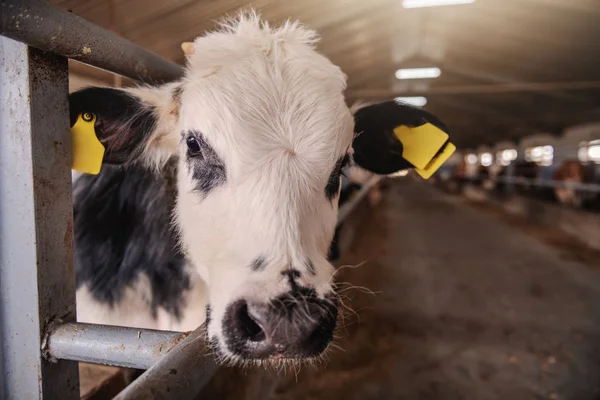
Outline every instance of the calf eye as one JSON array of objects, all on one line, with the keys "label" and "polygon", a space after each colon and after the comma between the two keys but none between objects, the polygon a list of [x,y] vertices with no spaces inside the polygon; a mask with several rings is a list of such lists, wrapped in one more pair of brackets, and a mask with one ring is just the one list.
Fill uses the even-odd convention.
[{"label": "calf eye", "polygon": [[340,163],[339,162],[340,168],[340,170],[348,166],[350,159],[350,157],[347,153],[342,159]]},{"label": "calf eye", "polygon": [[340,180],[342,173],[342,169],[348,164],[350,156],[346,155],[337,161],[331,174],[328,180],[328,182],[325,188],[325,195],[329,200],[333,200],[337,195],[339,191],[340,184]]},{"label": "calf eye", "polygon": [[187,148],[188,146],[188,151],[190,155],[195,155],[199,154],[201,149],[197,139],[196,138],[192,136],[188,136],[186,140]]}]

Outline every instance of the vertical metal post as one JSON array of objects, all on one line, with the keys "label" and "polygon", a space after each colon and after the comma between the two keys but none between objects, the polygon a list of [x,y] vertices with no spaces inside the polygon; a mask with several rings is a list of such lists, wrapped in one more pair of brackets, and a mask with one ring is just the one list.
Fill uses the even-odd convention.
[{"label": "vertical metal post", "polygon": [[0,314],[3,384],[0,388],[0,399],[79,399],[78,363],[67,361],[49,362],[44,359],[41,348],[45,328],[55,320],[74,321],[75,293],[73,262],[73,238],[70,160],[70,141],[68,107],[68,68],[67,59],[31,48],[22,43],[0,36]]}]

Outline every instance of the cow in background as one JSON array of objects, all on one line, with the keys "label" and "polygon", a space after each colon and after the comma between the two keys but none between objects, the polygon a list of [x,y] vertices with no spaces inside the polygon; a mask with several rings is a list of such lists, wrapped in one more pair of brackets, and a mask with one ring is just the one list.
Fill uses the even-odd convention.
[{"label": "cow in background", "polygon": [[[595,183],[594,168],[594,164],[587,164],[575,159],[569,159],[562,162],[560,166],[554,172],[552,176],[552,180],[561,183],[590,184]],[[577,208],[592,207],[598,203],[599,192],[586,191],[579,188],[574,188],[566,186],[558,186],[553,189],[557,200],[561,205]]]}]

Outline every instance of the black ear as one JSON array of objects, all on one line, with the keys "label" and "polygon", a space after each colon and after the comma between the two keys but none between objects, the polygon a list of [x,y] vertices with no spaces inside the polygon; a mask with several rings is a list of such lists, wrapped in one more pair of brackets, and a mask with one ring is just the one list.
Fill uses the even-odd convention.
[{"label": "black ear", "polygon": [[[421,126],[430,123],[444,132],[448,133],[447,127],[434,115],[424,110],[405,104],[400,104],[395,101],[387,101],[358,109],[355,113],[355,138],[353,142],[354,160],[357,165],[376,174],[385,175],[394,173],[398,171],[416,167],[403,157],[404,147],[402,143],[394,132],[397,127],[404,126],[412,128]],[[439,153],[444,149],[440,148]]]},{"label": "black ear", "polygon": [[109,164],[124,164],[138,161],[156,129],[158,117],[155,108],[141,100],[141,98],[129,92],[119,89],[90,87],[83,89],[69,95],[70,111],[70,122],[72,127],[79,116],[89,112],[96,116],[95,127],[96,136],[105,148],[104,158],[103,162]]}]

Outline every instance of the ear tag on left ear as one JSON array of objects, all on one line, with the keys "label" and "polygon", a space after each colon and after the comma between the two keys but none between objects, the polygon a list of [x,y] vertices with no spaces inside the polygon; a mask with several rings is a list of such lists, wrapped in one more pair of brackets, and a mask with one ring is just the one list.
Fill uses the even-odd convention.
[{"label": "ear tag on left ear", "polygon": [[403,158],[415,166],[415,170],[423,179],[429,179],[454,152],[456,148],[452,143],[448,142],[449,135],[430,123],[417,127],[399,126],[394,129],[394,133],[403,146]]},{"label": "ear tag on left ear", "polygon": [[91,113],[83,113],[78,116],[76,123],[71,129],[72,145],[72,169],[81,172],[95,175],[99,173],[101,168],[105,150],[104,146],[98,139],[95,130],[96,115]]}]

